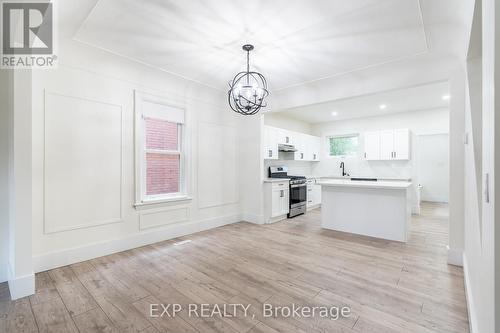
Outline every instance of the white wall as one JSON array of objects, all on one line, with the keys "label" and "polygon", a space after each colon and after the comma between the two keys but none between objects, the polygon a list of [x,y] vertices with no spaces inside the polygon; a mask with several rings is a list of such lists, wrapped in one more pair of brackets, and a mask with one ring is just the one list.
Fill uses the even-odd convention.
[{"label": "white wall", "polygon": [[[198,85],[174,76],[115,56],[73,41],[60,42],[59,68],[55,70],[34,72],[33,79],[33,244],[34,268],[38,271],[178,236],[229,223],[240,221],[241,217],[239,177],[209,189],[199,186],[200,177],[206,178],[208,170],[215,179],[220,178],[224,165],[231,165],[236,171],[240,162],[239,154],[219,160],[221,168],[213,168],[214,160],[204,160],[206,145],[200,150],[199,130],[205,130],[221,134],[233,151],[238,148],[238,131],[240,116],[229,110],[225,103],[224,92]],[[111,117],[120,131],[103,138],[102,144],[121,151],[121,161],[112,161],[117,174],[121,174],[119,187],[110,188],[110,195],[122,205],[109,213],[97,202],[82,202],[77,208],[83,212],[87,209],[93,211],[94,220],[81,225],[76,222],[81,216],[66,220],[47,215],[45,196],[57,181],[57,177],[47,178],[58,172],[58,165],[45,159],[47,151],[57,149],[51,141],[44,141],[49,137],[65,135],[50,130],[53,121],[63,121],[57,115],[63,112],[84,112],[91,106],[105,112],[116,112],[119,116]],[[158,96],[187,110],[187,169],[188,193],[193,200],[134,209],[134,90]],[[95,123],[87,126],[82,135],[92,137],[93,127],[97,130],[101,124]],[[214,145],[211,149],[214,156],[220,156],[228,147]],[[230,199],[225,195],[213,196],[213,191],[227,191],[232,194]],[[74,170],[73,177],[94,177]],[[70,178],[64,180],[65,186],[71,186],[72,182]],[[68,128],[75,125],[66,119]],[[57,212],[57,204],[50,207]],[[47,97],[56,103],[47,103]],[[63,194],[60,204],[65,205]],[[73,174],[66,169],[65,174]]]},{"label": "white wall", "polygon": [[[472,34],[470,44],[480,46],[479,55],[482,59],[468,59],[468,77],[465,125],[469,140],[465,148],[465,225],[464,268],[471,332],[480,333],[491,333],[500,331],[500,249],[498,245],[500,241],[500,230],[498,223],[499,202],[495,199],[500,187],[497,175],[500,170],[500,161],[498,152],[500,124],[499,116],[500,82],[499,58],[500,46],[500,25],[498,21],[500,10],[497,2],[493,0],[476,1],[476,12],[474,16],[473,30],[482,28],[482,33]],[[489,174],[489,202],[486,202],[485,190],[486,174]],[[477,81],[482,81],[482,90],[477,88]],[[479,142],[483,147],[477,147]],[[479,119],[480,125],[476,125]]]},{"label": "white wall", "polygon": [[264,114],[264,124],[270,126],[286,129],[292,131],[309,134],[311,134],[311,124],[293,118],[288,116],[284,113],[276,113],[269,112]]},{"label": "white wall", "polygon": [[8,126],[9,122],[10,95],[12,82],[11,71],[4,70],[0,70],[0,103],[1,107],[0,112],[0,283],[7,281],[8,263],[9,237],[9,130]]}]

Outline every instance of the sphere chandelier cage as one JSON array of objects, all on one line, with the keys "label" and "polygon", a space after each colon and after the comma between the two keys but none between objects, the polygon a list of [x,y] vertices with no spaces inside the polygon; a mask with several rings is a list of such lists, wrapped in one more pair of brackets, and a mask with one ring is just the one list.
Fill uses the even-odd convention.
[{"label": "sphere chandelier cage", "polygon": [[230,88],[228,92],[228,101],[232,110],[243,115],[253,115],[259,112],[261,108],[266,107],[267,105],[264,100],[269,94],[267,86],[267,82],[264,76],[258,72],[250,71],[249,60],[250,51],[254,49],[253,45],[247,44],[242,46],[242,49],[247,52],[247,67],[246,71],[240,72],[229,83]]}]

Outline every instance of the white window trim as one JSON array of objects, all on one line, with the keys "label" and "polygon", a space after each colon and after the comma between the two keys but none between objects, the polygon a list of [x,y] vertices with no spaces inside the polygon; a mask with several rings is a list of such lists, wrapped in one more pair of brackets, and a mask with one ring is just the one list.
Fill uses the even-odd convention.
[{"label": "white window trim", "polygon": [[[180,145],[177,150],[170,151],[166,150],[150,150],[145,148],[145,125],[142,107],[144,101],[163,105],[169,107],[173,107],[183,109],[160,97],[151,95],[134,90],[135,129],[135,167],[136,171],[135,180],[135,207],[172,202],[184,201],[193,199],[188,195],[188,181],[187,177],[188,173],[186,160],[187,150],[186,137],[187,139],[187,128],[186,121],[179,126],[178,134]],[[165,154],[171,154],[180,155],[180,192],[158,195],[146,195],[146,162],[145,155],[147,151]]]},{"label": "white window trim", "polygon": [[[326,135],[326,157],[330,159],[349,158],[355,158],[359,156],[360,146],[360,134],[358,133],[348,133],[344,134]],[[347,137],[357,137],[358,139],[358,150],[356,154],[350,155],[330,155],[330,138],[344,138]]]}]

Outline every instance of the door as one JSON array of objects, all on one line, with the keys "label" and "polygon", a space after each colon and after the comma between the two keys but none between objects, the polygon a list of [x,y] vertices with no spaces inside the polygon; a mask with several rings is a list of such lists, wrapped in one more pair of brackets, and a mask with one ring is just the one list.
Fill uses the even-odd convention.
[{"label": "door", "polygon": [[436,134],[434,135],[418,135],[416,147],[417,153],[417,177],[418,183],[422,185],[421,194],[421,201],[448,202],[449,198],[449,138],[448,134]]},{"label": "door", "polygon": [[378,131],[374,131],[376,132],[365,132],[364,135],[364,142],[365,156],[364,156],[366,160],[376,160],[380,159],[380,135]]},{"label": "door", "polygon": [[291,185],[290,188],[290,207],[295,207],[295,205],[300,204],[306,203],[307,199],[307,185],[305,184],[300,184],[298,185]]},{"label": "door", "polygon": [[394,132],[394,152],[393,159],[400,160],[408,160],[410,157],[410,137],[408,129],[395,129]]},{"label": "door", "polygon": [[319,157],[321,142],[321,138],[313,136],[311,140],[312,157],[312,161],[319,161]]},{"label": "door", "polygon": [[272,190],[272,217],[283,215],[287,213],[288,213],[289,193],[290,192],[286,189],[281,189],[277,188]]},{"label": "door", "polygon": [[385,131],[380,131],[380,159],[383,160],[388,160],[393,159],[394,155],[394,130],[383,130]]},{"label": "door", "polygon": [[265,126],[264,129],[264,149],[263,153],[264,155],[264,159],[278,159],[278,153],[277,134],[275,129],[271,127]]},{"label": "door", "polygon": [[282,144],[289,144],[293,145],[295,142],[295,138],[294,133],[291,132],[283,129],[280,129],[276,128],[277,136],[277,143]]},{"label": "door", "polygon": [[297,150],[294,154],[294,159],[303,161],[306,160],[306,154],[305,150],[307,143],[305,142],[306,138],[306,135],[298,133],[295,133],[294,138],[294,145]]},{"label": "door", "polygon": [[314,205],[315,204],[314,191],[314,185],[308,185],[307,188],[307,204],[306,204],[308,208]]}]

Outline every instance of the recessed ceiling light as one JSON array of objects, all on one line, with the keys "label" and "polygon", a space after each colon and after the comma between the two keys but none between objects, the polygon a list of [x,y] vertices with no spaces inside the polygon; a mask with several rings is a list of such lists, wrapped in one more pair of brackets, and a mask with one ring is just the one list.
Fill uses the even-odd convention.
[{"label": "recessed ceiling light", "polygon": [[337,116],[338,114],[338,112],[334,111],[330,114],[333,116]]},{"label": "recessed ceiling light", "polygon": [[382,110],[387,108],[387,105],[383,104],[379,105],[379,108],[382,109]]},{"label": "recessed ceiling light", "polygon": [[449,100],[450,99],[450,95],[446,94],[448,95],[443,95],[442,98],[442,100]]}]

